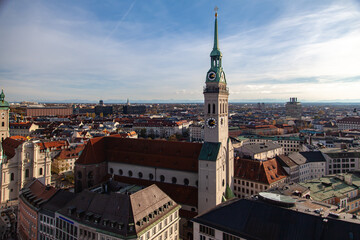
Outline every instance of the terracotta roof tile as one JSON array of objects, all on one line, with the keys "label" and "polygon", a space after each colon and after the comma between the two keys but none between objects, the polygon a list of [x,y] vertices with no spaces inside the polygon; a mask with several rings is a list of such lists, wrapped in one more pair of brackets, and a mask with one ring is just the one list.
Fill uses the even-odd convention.
[{"label": "terracotta roof tile", "polygon": [[60,159],[65,159],[78,158],[78,157],[81,152],[85,147],[84,143],[75,147],[65,148],[67,149],[62,149],[58,156],[55,158]]},{"label": "terracotta roof tile", "polygon": [[111,162],[119,162],[137,165],[180,170],[180,171],[198,172],[198,158],[202,147],[201,143],[176,142],[160,140],[137,139],[123,138],[113,135],[114,136],[103,137],[91,139],[87,144],[83,152],[76,163],[79,164],[94,164],[106,161]]},{"label": "terracotta roof tile", "polygon": [[69,146],[69,143],[67,141],[61,140],[59,141],[44,142],[40,142],[36,144],[39,145],[41,150],[54,148],[59,149],[63,148],[61,147]]},{"label": "terracotta roof tile", "polygon": [[281,166],[276,160],[277,159],[272,159],[264,161],[246,159],[242,159],[238,158],[235,164],[235,172],[234,176],[238,178],[243,179],[259,182],[270,185],[272,183],[287,177],[287,175]]},{"label": "terracotta roof tile", "polygon": [[38,198],[40,198],[44,200],[46,200],[50,199],[56,192],[58,190],[51,186],[46,186],[39,181],[40,180],[35,179],[32,183],[32,184],[28,186],[28,187],[33,194]]},{"label": "terracotta roof tile", "polygon": [[2,143],[3,150],[8,159],[10,159],[14,157],[15,155],[15,149],[25,141],[23,141],[15,140],[11,138],[6,138]]}]

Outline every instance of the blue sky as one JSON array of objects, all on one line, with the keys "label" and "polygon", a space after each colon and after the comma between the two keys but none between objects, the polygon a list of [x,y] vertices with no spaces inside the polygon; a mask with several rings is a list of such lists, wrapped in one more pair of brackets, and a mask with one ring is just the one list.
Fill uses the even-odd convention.
[{"label": "blue sky", "polygon": [[77,99],[95,101],[100,99],[125,101],[128,97],[132,100],[203,100],[202,89],[210,63],[209,56],[213,43],[214,7],[219,6],[219,28],[220,48],[223,54],[223,64],[230,92],[230,101],[242,101],[275,99],[285,101],[292,96],[301,101],[342,100],[359,101],[360,77],[360,1],[344,0],[331,1],[301,0],[292,1],[284,0],[225,0],[183,0],[124,0],[120,1],[68,0],[33,1],[7,0],[0,2],[0,87],[4,88],[7,101],[33,100],[38,101],[56,101]]}]

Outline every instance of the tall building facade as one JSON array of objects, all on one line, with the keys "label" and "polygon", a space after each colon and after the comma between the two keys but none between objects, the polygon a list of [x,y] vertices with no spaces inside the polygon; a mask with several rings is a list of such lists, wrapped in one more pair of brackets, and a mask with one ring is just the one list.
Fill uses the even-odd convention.
[{"label": "tall building facade", "polygon": [[286,103],[285,107],[286,109],[286,116],[298,119],[301,119],[302,113],[302,108],[301,103],[297,101],[297,98],[290,98],[290,101]]},{"label": "tall building facade", "polygon": [[3,91],[3,89],[0,95],[0,117],[1,121],[0,128],[0,142],[1,142],[5,139],[10,136],[9,131],[9,114],[10,106],[8,102],[6,101],[5,100],[5,95]]},{"label": "tall building facade", "polygon": [[229,93],[226,80],[225,73],[222,66],[222,54],[219,48],[218,37],[218,30],[217,11],[215,17],[214,42],[213,49],[210,54],[211,64],[209,71],[207,72],[204,91],[204,113],[205,119],[204,142],[203,149],[207,150],[204,154],[200,154],[198,165],[199,182],[198,193],[198,211],[201,213],[221,203],[227,187],[233,190],[233,181],[234,163],[233,148],[228,135],[228,99]]}]

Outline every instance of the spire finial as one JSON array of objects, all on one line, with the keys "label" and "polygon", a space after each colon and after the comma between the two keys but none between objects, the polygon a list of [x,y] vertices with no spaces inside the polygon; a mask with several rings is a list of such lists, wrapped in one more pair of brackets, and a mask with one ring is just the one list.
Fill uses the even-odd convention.
[{"label": "spire finial", "polygon": [[0,96],[0,101],[4,102],[5,96],[3,89],[2,90]]},{"label": "spire finial", "polygon": [[217,18],[217,12],[219,8],[218,8],[216,5],[214,9],[215,13],[215,18]]}]

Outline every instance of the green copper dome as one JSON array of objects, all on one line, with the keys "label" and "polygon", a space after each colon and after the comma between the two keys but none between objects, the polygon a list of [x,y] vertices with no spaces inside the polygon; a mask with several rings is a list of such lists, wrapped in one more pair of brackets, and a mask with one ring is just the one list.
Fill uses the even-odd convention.
[{"label": "green copper dome", "polygon": [[10,107],[9,103],[6,101],[5,100],[5,95],[3,91],[3,89],[0,95],[0,107],[1,109],[8,108]]}]

